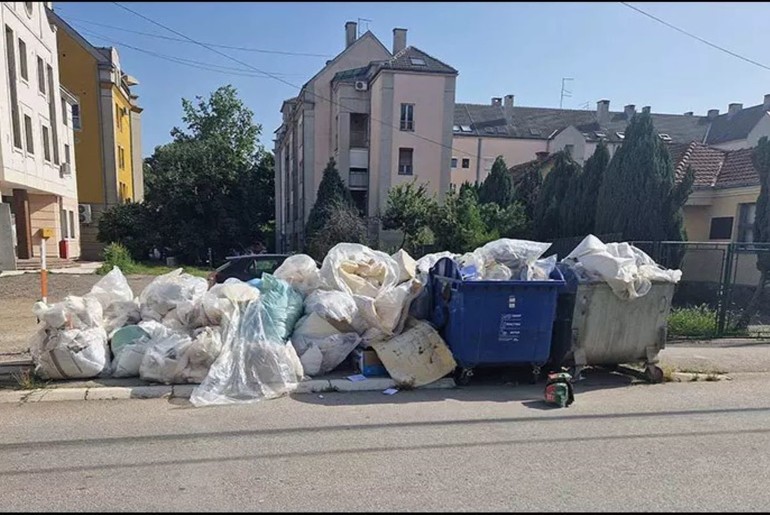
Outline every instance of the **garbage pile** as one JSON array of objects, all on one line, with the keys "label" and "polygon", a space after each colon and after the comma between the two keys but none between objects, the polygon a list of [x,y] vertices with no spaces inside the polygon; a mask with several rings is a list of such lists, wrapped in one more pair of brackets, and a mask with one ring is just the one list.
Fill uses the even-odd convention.
[{"label": "garbage pile", "polygon": [[[501,238],[462,256],[446,252],[427,255],[416,261],[403,250],[391,255],[354,243],[340,243],[330,250],[319,269],[313,259],[303,254],[288,257],[275,272],[247,282],[231,279],[208,288],[206,280],[183,273],[181,268],[156,278],[136,297],[119,269],[115,267],[84,296],[69,296],[57,304],[36,303],[33,310],[40,324],[29,345],[37,373],[44,378],[59,379],[106,377],[137,377],[150,382],[198,384],[190,398],[195,406],[251,402],[278,397],[294,390],[302,379],[330,373],[350,357],[374,352],[389,375],[401,384],[417,387],[431,383],[453,371],[457,365],[451,351],[429,322],[432,308],[429,273],[445,257],[454,261],[463,281],[548,281],[557,265],[557,256],[541,258],[551,244]],[[629,297],[644,295],[652,280],[678,281],[682,272],[662,269],[640,250],[627,244],[605,244],[590,235],[563,261],[582,281],[605,280],[617,294]]]}]

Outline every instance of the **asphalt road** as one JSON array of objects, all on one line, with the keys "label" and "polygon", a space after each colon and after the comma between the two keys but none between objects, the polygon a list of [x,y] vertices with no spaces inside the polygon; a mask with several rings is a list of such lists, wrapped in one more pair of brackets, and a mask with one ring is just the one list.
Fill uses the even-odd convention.
[{"label": "asphalt road", "polygon": [[194,409],[185,401],[156,400],[55,402],[0,406],[0,508],[4,511],[69,510],[116,511],[257,510],[364,511],[501,510],[762,511],[770,507],[770,388],[764,374],[729,381],[629,386],[618,383],[579,387],[576,403],[568,409],[545,409],[540,401],[541,387],[469,387],[464,389],[401,392],[393,396],[371,393],[306,394],[252,405]]}]

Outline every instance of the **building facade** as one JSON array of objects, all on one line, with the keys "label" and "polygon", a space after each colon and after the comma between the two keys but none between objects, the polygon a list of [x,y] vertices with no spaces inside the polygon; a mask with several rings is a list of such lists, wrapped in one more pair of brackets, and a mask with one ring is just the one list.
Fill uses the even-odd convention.
[{"label": "building facade", "polygon": [[39,259],[43,230],[51,235],[47,240],[46,255],[53,258],[63,257],[76,258],[80,255],[79,229],[75,223],[78,207],[77,173],[73,151],[74,142],[72,112],[77,109],[77,98],[60,86],[57,44],[57,28],[48,22],[46,11],[50,8],[51,2],[3,2],[0,11],[4,31],[0,87],[0,115],[4,121],[0,127],[0,269],[14,269],[21,260]]},{"label": "building facade", "polygon": [[283,102],[283,123],[276,133],[275,147],[276,171],[276,247],[281,251],[299,250],[303,247],[305,225],[326,165],[332,157],[342,178],[348,186],[361,214],[369,219],[371,236],[381,239],[387,238],[387,233],[381,231],[378,219],[386,205],[388,190],[393,186],[414,180],[428,184],[431,192],[440,197],[449,190],[456,70],[415,47],[407,45],[406,29],[394,29],[392,52],[387,49],[370,31],[357,38],[357,24],[349,21],[345,27],[345,49],[304,85],[299,95]]},{"label": "building facade", "polygon": [[75,154],[79,169],[78,194],[81,205],[81,241],[83,257],[99,260],[103,245],[96,240],[100,215],[107,208],[115,204],[143,200],[143,178],[141,152],[141,109],[137,102],[138,97],[130,90],[139,82],[122,70],[117,50],[111,47],[103,48],[93,46],[59,16],[50,10],[46,12],[51,23],[57,27],[58,54],[62,84],[81,100],[77,116]]}]

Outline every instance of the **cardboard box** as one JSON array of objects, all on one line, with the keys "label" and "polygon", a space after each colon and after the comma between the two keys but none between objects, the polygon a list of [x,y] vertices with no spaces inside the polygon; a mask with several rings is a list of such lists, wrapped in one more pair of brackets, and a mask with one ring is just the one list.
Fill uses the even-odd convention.
[{"label": "cardboard box", "polygon": [[354,371],[367,377],[390,377],[386,369],[378,357],[375,351],[370,349],[355,348],[351,354]]}]

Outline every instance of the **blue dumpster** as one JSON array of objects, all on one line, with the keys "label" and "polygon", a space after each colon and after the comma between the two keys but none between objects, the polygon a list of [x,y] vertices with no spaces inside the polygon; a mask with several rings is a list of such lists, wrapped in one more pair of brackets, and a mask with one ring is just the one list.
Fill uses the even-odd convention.
[{"label": "blue dumpster", "polygon": [[562,274],[556,268],[550,275],[550,280],[542,281],[463,281],[457,264],[449,258],[445,258],[436,263],[431,272],[434,305],[432,321],[450,348],[458,364],[455,379],[459,384],[467,384],[474,367],[502,365],[531,365],[535,381],[539,375],[541,366],[548,361],[558,293],[565,284]]}]

